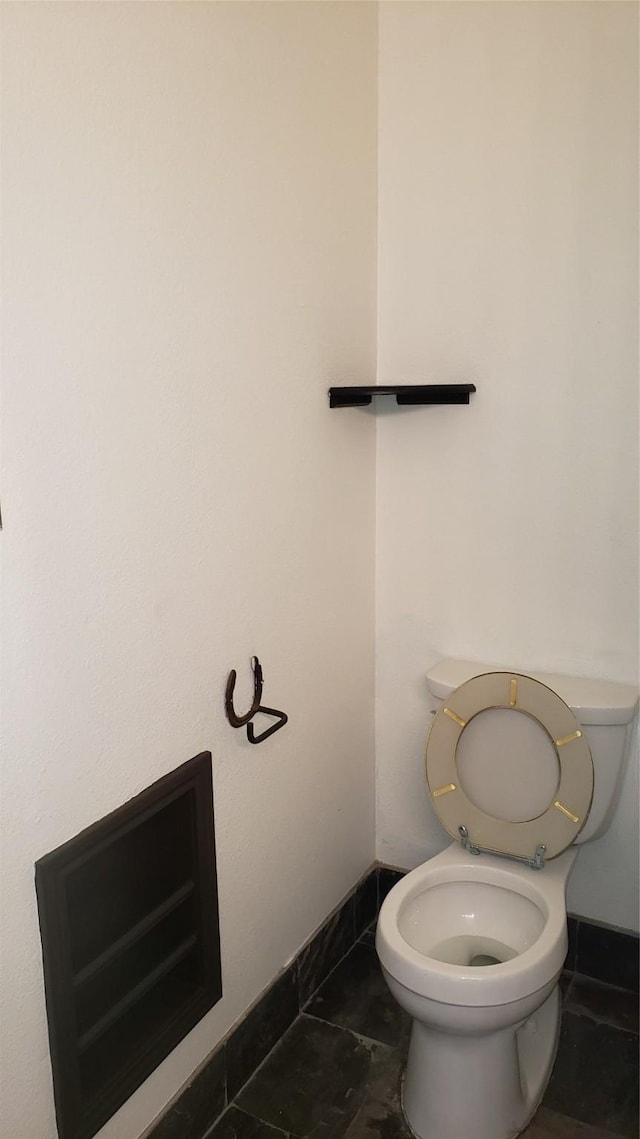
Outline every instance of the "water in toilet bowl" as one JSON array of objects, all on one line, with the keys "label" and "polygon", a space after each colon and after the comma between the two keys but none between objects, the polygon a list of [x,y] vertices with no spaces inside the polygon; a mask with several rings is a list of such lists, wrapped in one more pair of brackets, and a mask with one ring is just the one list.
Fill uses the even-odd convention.
[{"label": "water in toilet bowl", "polygon": [[429,956],[433,959],[454,965],[466,967],[480,967],[500,964],[510,960],[518,955],[518,950],[494,938],[472,934],[459,934],[445,939],[430,949]]}]

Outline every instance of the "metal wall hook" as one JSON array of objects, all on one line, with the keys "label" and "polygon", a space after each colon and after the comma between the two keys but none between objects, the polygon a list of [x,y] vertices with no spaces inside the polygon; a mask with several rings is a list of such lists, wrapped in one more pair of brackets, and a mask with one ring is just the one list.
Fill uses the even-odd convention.
[{"label": "metal wall hook", "polygon": [[[275,709],[261,705],[263,686],[263,675],[261,666],[258,658],[255,656],[250,659],[254,675],[254,695],[250,711],[241,717],[236,713],[233,704],[233,696],[236,679],[236,671],[232,669],[228,678],[225,693],[225,712],[230,723],[235,729],[247,725],[247,737],[250,743],[255,744],[262,742],[272,735],[288,722],[288,717],[285,713]],[[257,713],[261,713],[278,718],[277,722],[257,736],[251,722]]]},{"label": "metal wall hook", "polygon": [[287,714],[271,708],[260,706],[258,712],[277,717],[278,721],[258,736],[255,735],[252,722],[247,725],[247,737],[250,743],[255,744],[262,742],[281,728],[288,720]]},{"label": "metal wall hook", "polygon": [[227,682],[225,694],[225,712],[230,723],[234,728],[238,728],[248,723],[255,715],[259,708],[263,689],[263,677],[262,670],[258,657],[251,657],[251,663],[254,675],[254,695],[250,710],[244,716],[239,716],[235,711],[233,704],[233,696],[237,675],[235,669],[230,672]]}]

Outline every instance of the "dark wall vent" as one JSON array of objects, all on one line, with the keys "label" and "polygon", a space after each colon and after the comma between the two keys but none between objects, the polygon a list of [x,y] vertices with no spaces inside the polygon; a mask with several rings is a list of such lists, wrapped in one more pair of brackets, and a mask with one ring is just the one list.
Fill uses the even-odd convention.
[{"label": "dark wall vent", "polygon": [[222,995],[211,767],[211,755],[208,751],[187,762],[118,809],[36,863],[36,879],[56,1112],[60,1139],[90,1139]]}]

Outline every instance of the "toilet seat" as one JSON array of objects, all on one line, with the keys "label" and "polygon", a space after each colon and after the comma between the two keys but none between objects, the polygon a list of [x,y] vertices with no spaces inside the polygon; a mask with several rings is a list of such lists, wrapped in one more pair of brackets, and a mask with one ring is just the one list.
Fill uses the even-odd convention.
[{"label": "toilet seat", "polygon": [[[426,759],[427,780],[435,812],[449,834],[479,848],[519,859],[531,860],[542,845],[546,859],[557,857],[572,844],[587,820],[592,801],[594,777],[591,753],[580,724],[567,704],[551,689],[533,678],[510,672],[490,672],[472,678],[453,691],[435,716],[427,744]],[[534,818],[519,822],[511,822],[483,811],[469,798],[461,785],[456,762],[456,753],[461,736],[472,719],[481,712],[496,708],[510,709],[531,716],[547,733],[556,751],[560,774],[558,786],[546,809]]]}]

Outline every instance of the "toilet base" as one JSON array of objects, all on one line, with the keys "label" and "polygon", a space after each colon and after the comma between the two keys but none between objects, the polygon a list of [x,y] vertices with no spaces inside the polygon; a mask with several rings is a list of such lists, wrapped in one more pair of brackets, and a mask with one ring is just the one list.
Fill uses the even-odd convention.
[{"label": "toilet base", "polygon": [[478,1139],[512,1139],[526,1127],[537,1110],[549,1079],[555,1058],[559,1034],[561,1005],[559,988],[557,984],[539,1009],[518,1025],[479,1035],[460,1035],[441,1031],[414,1020],[406,1072],[402,1092],[402,1105],[407,1123],[418,1139],[463,1139],[466,1135]]}]

